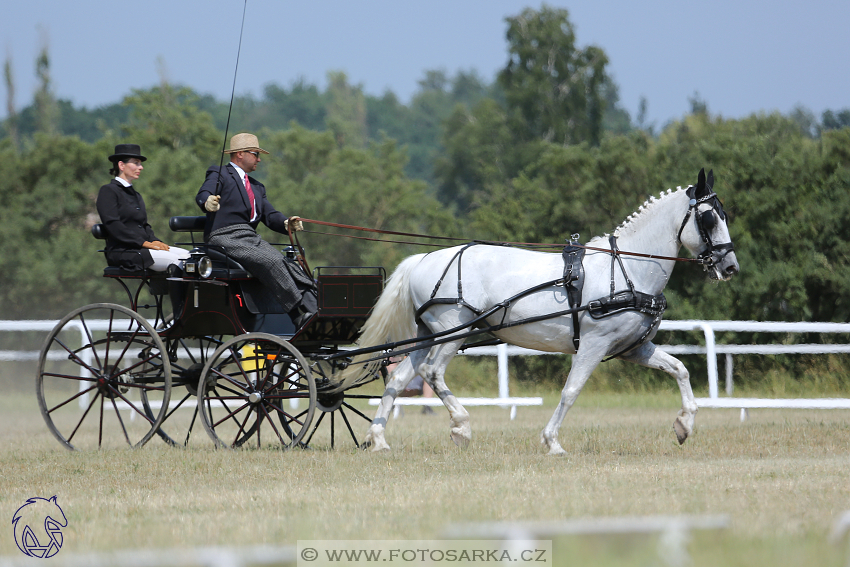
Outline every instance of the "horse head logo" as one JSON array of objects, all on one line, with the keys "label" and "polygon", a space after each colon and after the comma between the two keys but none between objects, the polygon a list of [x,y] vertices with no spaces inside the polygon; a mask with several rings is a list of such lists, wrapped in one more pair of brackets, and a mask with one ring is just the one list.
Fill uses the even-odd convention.
[{"label": "horse head logo", "polygon": [[36,497],[28,499],[25,504],[18,509],[13,517],[14,535],[17,546],[26,555],[39,558],[48,558],[57,554],[63,543],[63,537],[61,529],[67,526],[67,519],[56,501],[57,495],[49,499]]}]

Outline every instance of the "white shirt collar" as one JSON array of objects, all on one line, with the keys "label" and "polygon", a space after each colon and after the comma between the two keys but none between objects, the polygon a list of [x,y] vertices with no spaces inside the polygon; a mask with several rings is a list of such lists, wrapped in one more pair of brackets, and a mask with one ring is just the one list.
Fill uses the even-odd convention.
[{"label": "white shirt collar", "polygon": [[246,173],[243,169],[234,163],[230,161],[230,165],[232,165],[236,170],[239,175],[239,177],[242,181],[244,187],[245,183],[245,178],[247,174]]},{"label": "white shirt collar", "polygon": [[125,187],[132,187],[132,184],[128,182],[124,179],[121,177],[115,177],[115,179]]}]

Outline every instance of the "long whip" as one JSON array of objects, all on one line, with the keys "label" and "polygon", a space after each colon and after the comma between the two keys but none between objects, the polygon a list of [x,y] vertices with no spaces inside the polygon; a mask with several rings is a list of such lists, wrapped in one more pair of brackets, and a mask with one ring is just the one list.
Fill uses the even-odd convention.
[{"label": "long whip", "polygon": [[244,28],[245,16],[247,5],[247,0],[245,0],[243,7],[243,14],[240,32],[239,42],[235,69],[230,102],[221,154],[215,191],[215,195],[220,195],[221,177],[221,172],[223,165],[224,153],[227,141],[229,126],[235,94],[235,88],[239,61],[241,53],[241,46]]}]

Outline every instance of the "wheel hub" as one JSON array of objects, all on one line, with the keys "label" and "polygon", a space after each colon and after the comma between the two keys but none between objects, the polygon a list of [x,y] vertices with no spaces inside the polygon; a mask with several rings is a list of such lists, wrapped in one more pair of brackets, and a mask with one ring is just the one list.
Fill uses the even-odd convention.
[{"label": "wheel hub", "polygon": [[248,401],[253,404],[258,404],[263,398],[263,396],[261,392],[252,392],[248,397]]},{"label": "wheel hub", "polygon": [[317,408],[324,412],[332,412],[340,408],[344,399],[344,393],[340,392],[328,393],[318,394],[317,399]]},{"label": "wheel hub", "polygon": [[187,389],[191,394],[197,396],[197,385],[199,381],[204,364],[200,363],[194,363],[183,371],[180,375],[179,380],[180,382],[184,382]]},{"label": "wheel hub", "polygon": [[111,399],[120,396],[115,392],[116,390],[122,394],[126,394],[129,390],[127,384],[130,382],[123,376],[115,376],[113,375],[121,369],[116,365],[105,369],[100,375],[97,380],[98,389],[101,394]]}]

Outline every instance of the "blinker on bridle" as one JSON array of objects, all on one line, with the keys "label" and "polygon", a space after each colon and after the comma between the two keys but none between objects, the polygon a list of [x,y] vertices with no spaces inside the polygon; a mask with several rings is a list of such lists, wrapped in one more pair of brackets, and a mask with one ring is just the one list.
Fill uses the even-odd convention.
[{"label": "blinker on bridle", "polygon": [[[704,271],[710,270],[723,260],[728,253],[734,251],[734,244],[730,242],[722,244],[713,244],[710,233],[717,225],[717,217],[725,221],[727,216],[716,194],[712,189],[710,185],[706,185],[706,195],[698,199],[695,197],[696,187],[688,187],[688,194],[690,198],[688,211],[678,232],[677,239],[681,244],[681,235],[688,221],[693,214],[700,237],[707,247],[697,255],[697,262],[703,266]],[[712,209],[698,213],[698,205],[711,202]]]}]

